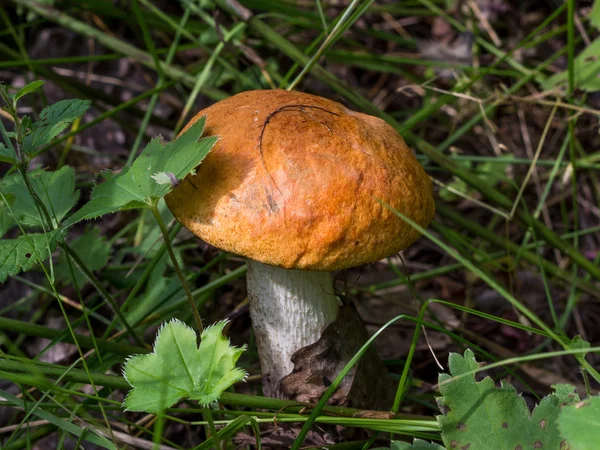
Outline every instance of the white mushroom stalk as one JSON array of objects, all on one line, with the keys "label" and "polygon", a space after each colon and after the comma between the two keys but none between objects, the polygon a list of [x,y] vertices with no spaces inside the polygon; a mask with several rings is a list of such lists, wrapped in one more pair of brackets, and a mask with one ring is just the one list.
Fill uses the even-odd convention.
[{"label": "white mushroom stalk", "polygon": [[279,382],[295,368],[290,358],[298,350],[318,341],[324,329],[336,320],[340,305],[335,295],[330,273],[301,270],[288,270],[248,260],[247,286],[251,317],[260,359],[263,378],[263,388],[265,396],[284,398],[279,387]]}]

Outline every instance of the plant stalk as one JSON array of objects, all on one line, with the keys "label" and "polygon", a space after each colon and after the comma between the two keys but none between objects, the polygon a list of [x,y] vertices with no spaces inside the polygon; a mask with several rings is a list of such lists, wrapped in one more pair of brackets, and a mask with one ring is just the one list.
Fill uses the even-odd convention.
[{"label": "plant stalk", "polygon": [[129,324],[123,314],[120,310],[115,300],[112,296],[93,273],[81,259],[77,253],[64,241],[59,243],[59,245],[73,260],[90,282],[107,301],[123,325],[138,345],[144,346],[143,341],[137,336],[135,332]]},{"label": "plant stalk", "polygon": [[191,309],[200,335],[202,334],[203,330],[202,320],[199,313],[190,290],[173,251],[168,231],[155,203],[150,209],[158,224],[162,234],[167,251],[172,262],[176,273],[185,292],[189,305]]}]

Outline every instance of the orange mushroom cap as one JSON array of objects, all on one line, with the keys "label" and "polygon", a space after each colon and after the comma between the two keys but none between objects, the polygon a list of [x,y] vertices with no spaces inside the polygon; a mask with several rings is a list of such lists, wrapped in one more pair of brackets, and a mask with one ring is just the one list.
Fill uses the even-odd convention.
[{"label": "orange mushroom cap", "polygon": [[428,226],[435,213],[432,182],[400,135],[382,119],[353,111],[334,101],[309,94],[279,90],[256,90],[238,94],[202,110],[191,120],[185,129],[206,115],[205,135],[217,135],[220,139],[194,174],[190,174],[165,199],[176,218],[195,235],[218,248],[264,263],[285,268],[324,271],[338,270],[376,261],[404,249],[419,237],[419,233],[380,202],[385,202],[422,226]]}]

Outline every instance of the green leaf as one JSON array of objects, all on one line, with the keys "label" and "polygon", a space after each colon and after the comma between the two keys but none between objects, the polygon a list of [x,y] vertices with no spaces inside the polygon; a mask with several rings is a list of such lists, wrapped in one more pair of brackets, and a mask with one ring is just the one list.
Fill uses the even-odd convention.
[{"label": "green leaf", "polygon": [[[69,166],[64,166],[56,172],[49,172],[41,170],[30,173],[29,178],[34,191],[44,204],[52,219],[53,226],[57,226],[65,216],[75,205],[79,198],[79,191],[75,189],[75,170]],[[41,227],[43,222],[32,196],[30,195],[20,174],[15,174],[5,181],[6,185],[3,189],[4,194],[12,198],[11,205],[12,211],[23,225]]]},{"label": "green leaf", "polygon": [[23,144],[23,148],[26,153],[30,153],[52,141],[57,136],[62,132],[74,121],[82,116],[90,106],[90,100],[69,99],[60,101],[43,109],[40,115],[40,120],[34,124],[32,132],[25,137]]},{"label": "green leaf", "polygon": [[38,262],[42,262],[47,259],[56,247],[56,243],[57,231],[49,233],[45,233],[22,235],[15,239],[4,240],[0,240],[0,283],[3,283],[10,276],[16,275],[22,271],[27,271],[34,267]]},{"label": "green leaf", "polygon": [[13,97],[15,101],[17,101],[24,96],[33,92],[40,88],[44,83],[44,81],[40,80],[36,80],[26,85],[19,90]]},{"label": "green leaf", "polygon": [[234,366],[245,348],[232,347],[222,332],[227,322],[223,321],[205,329],[202,334],[200,347],[196,343],[196,333],[189,327],[175,319],[165,324],[160,328],[151,354],[133,356],[125,364],[124,375],[132,388],[124,402],[125,410],[156,413],[173,405],[182,398],[189,398],[197,400],[203,405],[216,401],[225,389],[246,377],[246,372]]},{"label": "green leaf", "polygon": [[12,164],[16,164],[16,156],[13,150],[5,146],[4,144],[0,143],[0,162],[2,162]]},{"label": "green leaf", "polygon": [[16,224],[13,217],[8,208],[0,206],[0,239],[8,231],[13,228]]},{"label": "green leaf", "polygon": [[464,356],[454,353],[449,356],[450,374],[439,374],[439,386],[443,397],[437,399],[444,415],[437,417],[442,433],[444,444],[449,448],[469,448],[469,450],[513,450],[517,448],[526,449],[530,448],[557,449],[565,448],[556,423],[561,405],[572,403],[579,400],[572,386],[561,385],[556,387],[556,392],[544,398],[531,414],[523,398],[519,396],[511,385],[503,381],[498,388],[489,376],[477,383],[472,372],[480,367],[471,350],[466,350]]},{"label": "green leaf", "polygon": [[[429,443],[425,441],[416,438],[412,444],[406,442],[398,441],[393,441],[391,442],[389,450],[444,450],[446,449],[438,444],[433,443]],[[387,450],[382,448],[372,449],[375,450]]]},{"label": "green leaf", "polygon": [[[71,243],[71,248],[75,251],[90,270],[95,271],[99,270],[107,265],[110,254],[110,246],[98,227],[88,227],[85,232]],[[73,283],[73,282],[66,254],[61,251],[55,270],[56,277],[60,280],[67,283]],[[77,286],[81,288],[88,280],[76,265],[72,263],[75,279]]]},{"label": "green leaf", "polygon": [[595,0],[593,7],[589,15],[589,17],[590,25],[594,26],[597,30],[600,30],[600,0]]},{"label": "green leaf", "polygon": [[[600,38],[597,38],[580,53],[574,60],[574,70],[575,84],[577,88],[587,91],[596,91],[600,90]],[[562,86],[566,85],[567,79],[567,72],[565,71],[556,74],[546,79],[542,86],[544,90],[549,90],[558,86]]]},{"label": "green leaf", "polygon": [[559,428],[562,435],[575,450],[596,450],[600,442],[600,397],[595,396],[578,403],[569,405],[562,408],[558,421]]},{"label": "green leaf", "polygon": [[[216,142],[216,137],[201,138],[206,118],[202,118],[176,140],[166,144],[159,138],[153,139],[130,167],[126,167],[118,174],[105,175],[106,180],[95,188],[90,201],[86,204],[67,221],[66,227],[84,219],[91,219],[106,214],[129,209],[152,207],[157,200],[169,193],[177,182],[181,180],[199,164],[209,152]],[[171,182],[163,183],[165,176],[169,178]]]}]

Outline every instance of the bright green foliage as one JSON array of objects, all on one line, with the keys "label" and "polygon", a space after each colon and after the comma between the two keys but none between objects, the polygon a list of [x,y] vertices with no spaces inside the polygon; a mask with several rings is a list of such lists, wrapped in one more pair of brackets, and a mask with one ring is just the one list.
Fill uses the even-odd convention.
[{"label": "bright green foliage", "polygon": [[[200,139],[203,131],[205,118],[197,122],[175,141],[166,144],[159,138],[153,139],[130,167],[126,167],[119,174],[105,173],[105,181],[94,189],[91,200],[78,211],[67,221],[67,225],[71,225],[81,220],[95,218],[102,215],[123,210],[149,207],[153,207],[159,199],[171,191],[173,187],[197,166],[204,158],[216,142],[217,137],[209,137]],[[166,184],[167,179],[172,182]]]},{"label": "bright green foliage", "polygon": [[[29,174],[29,178],[34,191],[45,206],[51,217],[55,228],[66,215],[75,205],[79,198],[79,191],[75,189],[75,170],[71,167],[65,166],[57,171],[51,172],[40,170]],[[37,227],[42,227],[43,221],[32,197],[26,187],[21,174],[15,174],[6,180],[3,192],[10,204],[12,210],[22,225]]]},{"label": "bright green foliage", "polygon": [[197,400],[201,405],[207,405],[217,400],[224,391],[236,382],[243,380],[247,375],[245,371],[234,366],[245,348],[231,347],[228,340],[222,333],[226,321],[219,322],[203,331],[200,346],[196,344],[196,333],[189,327],[177,320],[172,320],[161,327],[157,335],[153,353],[145,355],[136,355],[127,361],[124,368],[124,375],[132,388],[124,402],[126,410],[156,413],[173,405],[182,398]]},{"label": "bright green foliage", "polygon": [[559,416],[558,423],[561,434],[565,437],[574,450],[595,450],[599,448],[600,442],[600,397],[596,396],[575,404],[568,405],[563,408]]},{"label": "bright green foliage", "polygon": [[[406,442],[398,441],[393,441],[391,442],[389,450],[445,450],[440,444],[430,443],[416,438],[412,444]],[[383,448],[373,450],[384,450]]]},{"label": "bright green foliage", "polygon": [[[102,234],[99,228],[95,227],[93,228],[89,227],[83,234],[72,242],[70,246],[85,264],[87,268],[93,271],[102,269],[108,262],[111,248]],[[62,251],[55,269],[55,273],[57,278],[67,283],[72,284],[73,282],[66,254]],[[82,287],[87,280],[85,276],[75,264],[72,264],[76,282],[78,287]]]},{"label": "bright green foliage", "polygon": [[[90,100],[62,100],[43,109],[40,115],[40,120],[33,123],[28,116],[17,117],[17,103],[22,97],[39,89],[45,83],[39,80],[30,83],[22,88],[15,94],[10,94],[4,85],[0,85],[0,95],[5,103],[3,109],[11,115],[15,122],[15,131],[8,132],[0,126],[5,143],[0,145],[0,162],[5,162],[13,164],[27,164],[30,155],[49,143],[72,123],[83,115],[90,106]],[[15,144],[11,143],[11,139],[18,141],[21,149],[19,158],[15,151]]]},{"label": "bright green foliage", "polygon": [[60,101],[43,109],[40,115],[40,121],[33,124],[32,130],[25,138],[23,142],[23,150],[28,154],[51,142],[57,136],[67,128],[72,122],[81,117],[90,106],[90,100],[69,99]]},{"label": "bright green foliage", "polygon": [[48,258],[51,253],[56,247],[56,242],[57,232],[22,235],[15,239],[0,240],[0,283],[2,283],[10,276],[16,275],[20,272],[29,270],[35,266],[38,262],[43,261]]},{"label": "bright green foliage", "polygon": [[472,351],[468,349],[463,356],[452,352],[449,358],[450,374],[439,374],[439,385],[442,397],[438,398],[438,403],[444,415],[438,417],[444,443],[449,448],[467,448],[471,450],[512,450],[516,448],[529,449],[537,448],[556,449],[567,448],[556,424],[561,405],[568,404],[579,401],[572,386],[560,385],[555,387],[556,392],[544,398],[531,414],[523,398],[517,395],[513,387],[504,381],[497,387],[489,376],[477,383],[473,372],[479,368]]}]

